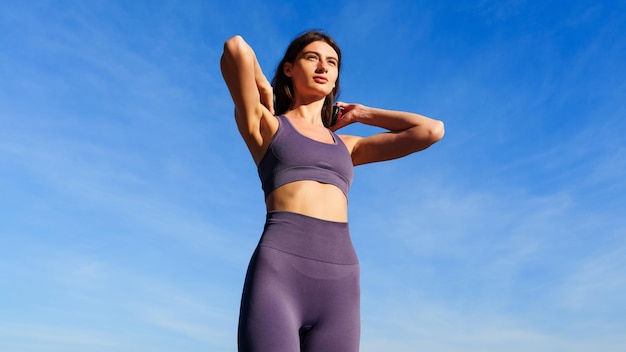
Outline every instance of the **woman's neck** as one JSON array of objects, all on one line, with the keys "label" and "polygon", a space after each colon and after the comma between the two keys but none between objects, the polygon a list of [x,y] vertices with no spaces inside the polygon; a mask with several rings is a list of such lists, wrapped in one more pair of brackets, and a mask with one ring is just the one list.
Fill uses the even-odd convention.
[{"label": "woman's neck", "polygon": [[292,118],[303,119],[312,124],[322,124],[321,116],[321,112],[324,104],[324,99],[307,102],[294,102],[290,110],[284,114]]}]

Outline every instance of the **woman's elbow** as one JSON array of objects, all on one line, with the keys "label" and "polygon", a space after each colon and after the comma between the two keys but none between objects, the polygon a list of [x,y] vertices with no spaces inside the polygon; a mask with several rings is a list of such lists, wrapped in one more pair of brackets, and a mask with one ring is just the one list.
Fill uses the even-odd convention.
[{"label": "woman's elbow", "polygon": [[442,139],[445,133],[445,129],[444,124],[443,122],[439,120],[435,120],[434,122],[433,120],[433,125],[430,129],[429,134],[432,141],[432,143],[434,143]]},{"label": "woman's elbow", "polygon": [[242,52],[242,50],[245,50],[247,44],[243,38],[243,37],[239,35],[235,35],[227,40],[224,44],[224,53],[227,54],[227,53],[231,55],[232,56],[236,56],[237,54]]},{"label": "woman's elbow", "polygon": [[235,35],[227,40],[226,41],[224,45],[226,47],[230,47],[234,45],[238,45],[244,41],[243,37],[240,35]]},{"label": "woman's elbow", "polygon": [[413,152],[422,150],[427,148],[442,139],[445,132],[444,129],[444,125],[442,121],[434,120],[427,125],[417,126],[409,130],[409,137],[412,142],[411,144],[412,146],[411,148]]}]

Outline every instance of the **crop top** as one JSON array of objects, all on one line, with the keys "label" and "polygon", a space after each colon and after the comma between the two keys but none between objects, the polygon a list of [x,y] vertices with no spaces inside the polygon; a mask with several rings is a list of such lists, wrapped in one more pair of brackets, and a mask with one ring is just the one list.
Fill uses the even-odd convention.
[{"label": "crop top", "polygon": [[343,191],[347,197],[354,173],[352,160],[347,148],[341,139],[333,132],[329,130],[334,140],[333,144],[316,141],[299,133],[286,116],[281,115],[277,117],[279,121],[279,126],[270,144],[266,153],[258,164],[258,172],[266,198],[275,189],[288,183],[304,180],[311,180],[336,186]]}]

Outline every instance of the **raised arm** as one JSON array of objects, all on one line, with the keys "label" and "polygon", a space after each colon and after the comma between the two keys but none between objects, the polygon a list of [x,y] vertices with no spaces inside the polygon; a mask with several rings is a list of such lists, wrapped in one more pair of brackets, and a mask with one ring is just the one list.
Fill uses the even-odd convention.
[{"label": "raised arm", "polygon": [[344,109],[342,117],[333,129],[335,130],[355,122],[380,127],[389,131],[367,137],[341,135],[351,154],[354,165],[358,165],[400,158],[415,152],[423,150],[440,140],[444,134],[444,127],[443,122],[414,113],[373,108],[357,104],[337,103]]},{"label": "raised arm", "polygon": [[268,124],[267,117],[273,117],[273,94],[271,86],[261,69],[254,52],[241,36],[234,36],[226,41],[224,45],[224,51],[220,61],[221,71],[230,93],[235,106],[235,117],[239,131],[251,152],[256,162],[262,153],[263,146],[267,144],[267,135],[263,133],[263,124]]}]

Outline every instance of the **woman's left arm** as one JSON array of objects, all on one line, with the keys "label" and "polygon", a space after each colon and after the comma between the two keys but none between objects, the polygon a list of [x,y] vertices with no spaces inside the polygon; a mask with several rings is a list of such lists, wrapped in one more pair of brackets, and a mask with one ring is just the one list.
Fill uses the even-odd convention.
[{"label": "woman's left arm", "polygon": [[367,137],[362,137],[342,135],[342,139],[350,151],[354,166],[358,165],[400,158],[418,151],[424,150],[442,138],[444,134],[444,127],[443,122],[414,113],[373,108],[358,104],[337,103],[343,110],[342,117],[332,129],[336,130],[355,122],[380,127],[389,131]]}]

